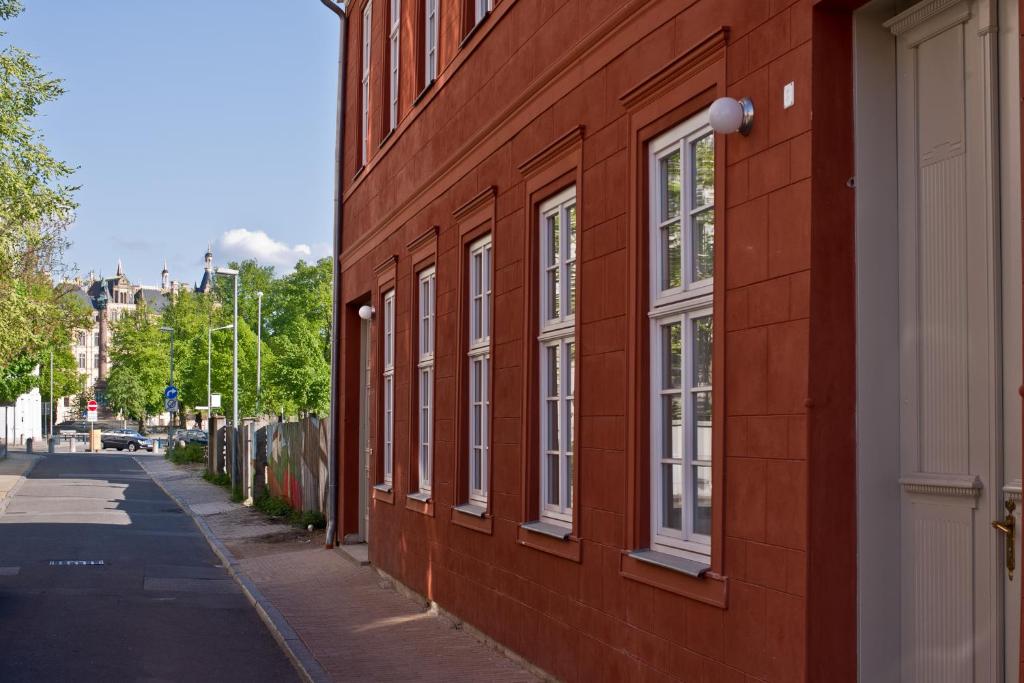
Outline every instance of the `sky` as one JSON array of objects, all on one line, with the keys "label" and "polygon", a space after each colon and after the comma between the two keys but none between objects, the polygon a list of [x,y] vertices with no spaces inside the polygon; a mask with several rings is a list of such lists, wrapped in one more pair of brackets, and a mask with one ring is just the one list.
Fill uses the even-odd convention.
[{"label": "sky", "polygon": [[24,0],[25,13],[0,26],[7,34],[0,43],[29,50],[46,72],[63,79],[66,95],[45,107],[35,123],[55,157],[78,167],[73,183],[81,186],[67,261],[81,273],[114,274],[119,257],[129,278],[137,284],[158,284],[165,258],[172,278],[187,283],[201,279],[206,245],[212,242],[215,265],[250,256],[287,273],[299,257],[309,260],[330,254],[332,216],[338,41],[338,18],[317,0],[91,0]]}]

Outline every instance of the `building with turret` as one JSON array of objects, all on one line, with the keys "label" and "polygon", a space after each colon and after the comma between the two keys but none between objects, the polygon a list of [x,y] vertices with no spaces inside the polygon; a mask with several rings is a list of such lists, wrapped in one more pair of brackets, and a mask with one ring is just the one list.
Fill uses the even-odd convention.
[{"label": "building with turret", "polygon": [[[144,304],[153,315],[159,315],[173,300],[177,293],[189,289],[188,284],[172,279],[166,261],[160,274],[160,286],[153,286],[133,283],[126,274],[122,261],[118,259],[114,277],[97,276],[93,271],[85,278],[74,281],[75,294],[91,311],[92,327],[73,331],[72,350],[79,373],[85,376],[85,387],[96,394],[102,406],[102,394],[110,367],[109,354],[112,337],[112,325]],[[212,292],[214,275],[212,245],[209,245],[205,257],[205,269],[201,281],[190,289],[197,293]],[[59,398],[55,413],[55,422],[78,418],[73,405],[73,397]]]}]

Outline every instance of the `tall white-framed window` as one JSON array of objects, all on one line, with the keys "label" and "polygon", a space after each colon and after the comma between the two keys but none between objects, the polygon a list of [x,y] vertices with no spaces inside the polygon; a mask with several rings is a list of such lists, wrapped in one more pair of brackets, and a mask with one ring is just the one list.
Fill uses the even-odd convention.
[{"label": "tall white-framed window", "polygon": [[539,392],[540,515],[542,520],[564,525],[571,524],[573,501],[574,426],[575,344],[574,334],[576,302],[576,191],[574,187],[562,192],[543,203],[539,210],[539,310],[538,340]]},{"label": "tall white-framed window", "polygon": [[424,0],[424,28],[425,32],[424,49],[424,85],[429,84],[436,79],[438,70],[437,62],[438,58],[438,0]]},{"label": "tall white-framed window", "polygon": [[363,9],[362,20],[361,93],[361,150],[360,154],[361,165],[365,165],[368,158],[368,135],[369,113],[371,47],[372,27],[372,2],[368,1]]},{"label": "tall white-framed window", "polygon": [[493,10],[494,4],[494,0],[473,0],[475,8],[475,24],[479,24],[486,17],[489,12]]},{"label": "tall white-framed window", "polygon": [[469,252],[469,302],[468,379],[469,438],[468,497],[471,503],[486,506],[488,493],[489,441],[490,419],[489,413],[492,275],[492,241],[489,235],[471,244]]},{"label": "tall white-framed window", "polygon": [[391,484],[393,480],[394,442],[395,367],[395,342],[394,338],[395,308],[395,292],[392,288],[383,295],[383,370],[382,375],[383,397],[383,480],[385,484]]},{"label": "tall white-framed window", "polygon": [[436,301],[436,269],[432,266],[420,271],[418,281],[418,369],[418,447],[417,452],[419,489],[420,493],[430,493],[432,486],[433,414]]},{"label": "tall white-framed window", "polygon": [[390,130],[394,130],[397,126],[399,110],[398,106],[399,100],[400,50],[401,0],[390,0],[389,51],[389,62],[390,72],[389,76],[390,96],[389,122]]},{"label": "tall white-framed window", "polygon": [[649,150],[650,206],[650,413],[651,548],[706,562],[710,554],[712,509],[711,500],[712,464],[712,356],[713,334],[712,313],[715,207],[715,172],[714,139],[705,110],[651,142]]},{"label": "tall white-framed window", "polygon": [[78,353],[78,370],[86,370],[86,357],[84,353]]}]

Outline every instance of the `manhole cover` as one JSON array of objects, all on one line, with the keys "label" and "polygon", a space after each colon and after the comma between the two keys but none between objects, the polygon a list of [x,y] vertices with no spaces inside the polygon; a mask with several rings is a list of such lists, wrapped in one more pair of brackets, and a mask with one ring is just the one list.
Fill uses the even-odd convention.
[{"label": "manhole cover", "polygon": [[49,566],[84,566],[103,565],[106,563],[102,560],[49,560]]}]

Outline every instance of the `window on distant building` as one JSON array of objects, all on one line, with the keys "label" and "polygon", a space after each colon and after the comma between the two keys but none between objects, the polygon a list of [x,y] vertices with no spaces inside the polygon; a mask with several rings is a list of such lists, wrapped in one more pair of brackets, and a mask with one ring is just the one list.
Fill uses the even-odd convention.
[{"label": "window on distant building", "polygon": [[98,353],[94,355],[94,364],[93,368],[98,370],[99,364],[99,355]]},{"label": "window on distant building", "polygon": [[94,345],[98,346],[100,342],[100,336],[98,331],[97,331],[93,333],[93,341]]},{"label": "window on distant building", "polygon": [[425,33],[424,48],[424,87],[436,79],[438,70],[438,0],[424,0],[424,29]]},{"label": "window on distant building", "polygon": [[395,333],[394,329],[395,315],[395,291],[392,289],[385,293],[383,300],[383,435],[383,480],[385,484],[391,484],[393,480],[395,380]]},{"label": "window on distant building", "polygon": [[389,130],[393,130],[397,127],[399,111],[400,69],[401,0],[390,0],[389,54],[389,100],[390,104],[389,111]]},{"label": "window on distant building", "polygon": [[651,548],[706,560],[710,553],[711,528],[712,436],[712,309],[715,208],[715,175],[714,140],[705,111],[654,140],[650,146],[650,233],[651,255],[650,279],[651,427]]},{"label": "window on distant building", "polygon": [[417,324],[418,350],[417,383],[418,401],[417,430],[418,434],[417,451],[419,491],[423,493],[430,493],[432,478],[433,429],[434,356],[436,289],[436,274],[434,266],[420,272],[418,280],[418,311]]},{"label": "window on distant building", "polygon": [[76,343],[81,346],[84,346],[86,343],[86,332],[78,332],[76,335]]},{"label": "window on distant building", "polygon": [[540,464],[540,515],[542,519],[560,524],[570,524],[572,520],[573,488],[575,349],[574,328],[576,301],[576,188],[571,188],[541,204],[539,219],[540,237],[538,254],[540,259],[539,346],[540,391],[539,402]]},{"label": "window on distant building", "polygon": [[78,370],[86,370],[86,355],[83,353],[78,353]]},{"label": "window on distant building", "polygon": [[469,348],[468,352],[469,440],[469,501],[486,507],[488,484],[489,435],[490,427],[489,413],[492,270],[492,239],[488,236],[472,243],[469,253]]},{"label": "window on distant building", "polygon": [[371,60],[372,2],[368,2],[363,10],[362,21],[361,108],[361,126],[360,130],[361,138],[361,165],[365,165],[368,159],[369,135],[368,125],[369,121],[369,94],[370,66]]}]

